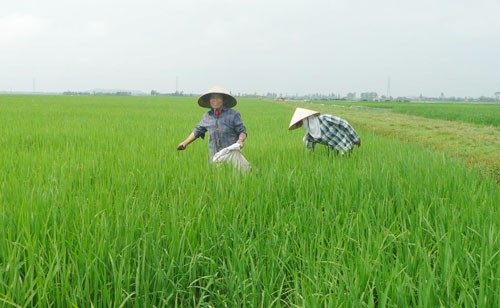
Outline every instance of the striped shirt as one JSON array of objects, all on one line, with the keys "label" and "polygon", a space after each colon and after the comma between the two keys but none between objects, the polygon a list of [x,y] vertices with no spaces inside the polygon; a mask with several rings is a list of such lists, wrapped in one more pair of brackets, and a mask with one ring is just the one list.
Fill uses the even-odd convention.
[{"label": "striped shirt", "polygon": [[215,153],[237,142],[238,138],[241,133],[246,133],[246,129],[239,112],[231,108],[222,107],[220,115],[216,116],[213,109],[205,113],[203,117],[193,131],[193,133],[197,138],[201,137],[203,140],[207,131],[208,131],[209,137],[209,144],[210,160],[211,162]]},{"label": "striped shirt", "polygon": [[318,115],[321,134],[320,138],[314,138],[308,132],[304,137],[304,141],[308,149],[314,149],[317,142],[318,143],[329,146],[333,150],[343,154],[352,150],[356,142],[360,140],[360,138],[354,129],[347,121],[336,116],[326,114]]}]

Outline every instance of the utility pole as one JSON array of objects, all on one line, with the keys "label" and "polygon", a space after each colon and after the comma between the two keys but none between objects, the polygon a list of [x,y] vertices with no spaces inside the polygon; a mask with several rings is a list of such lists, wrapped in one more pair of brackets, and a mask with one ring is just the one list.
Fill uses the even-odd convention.
[{"label": "utility pole", "polygon": [[390,93],[391,79],[389,75],[387,83],[387,97],[389,100],[390,96]]}]

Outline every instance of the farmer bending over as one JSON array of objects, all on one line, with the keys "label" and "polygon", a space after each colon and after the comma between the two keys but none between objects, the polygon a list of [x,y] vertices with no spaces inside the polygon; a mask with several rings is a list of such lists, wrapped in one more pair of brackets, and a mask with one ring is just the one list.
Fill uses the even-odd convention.
[{"label": "farmer bending over", "polygon": [[301,126],[305,128],[306,133],[303,139],[307,149],[314,150],[316,144],[319,143],[327,146],[331,149],[342,155],[351,152],[354,147],[354,145],[361,146],[361,140],[357,133],[347,121],[339,117],[326,114],[320,115],[320,113],[315,111],[301,108],[296,108],[295,112],[292,117],[289,127],[289,130],[293,130]]}]

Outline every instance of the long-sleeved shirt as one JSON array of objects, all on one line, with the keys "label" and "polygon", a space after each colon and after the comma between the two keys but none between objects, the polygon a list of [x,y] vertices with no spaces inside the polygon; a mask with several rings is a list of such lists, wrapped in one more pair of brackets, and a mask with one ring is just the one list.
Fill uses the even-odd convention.
[{"label": "long-sleeved shirt", "polygon": [[326,114],[318,115],[321,134],[320,138],[314,138],[308,132],[304,137],[304,141],[308,149],[314,149],[316,143],[318,143],[329,146],[333,150],[337,151],[342,154],[352,150],[355,144],[360,138],[356,132],[348,122],[341,118]]},{"label": "long-sleeved shirt", "polygon": [[231,108],[223,107],[219,115],[216,116],[213,109],[205,113],[203,117],[193,131],[195,137],[204,139],[206,133],[208,130],[209,138],[209,144],[210,160],[211,162],[215,153],[237,142],[238,138],[241,133],[246,133],[246,129],[239,112]]}]

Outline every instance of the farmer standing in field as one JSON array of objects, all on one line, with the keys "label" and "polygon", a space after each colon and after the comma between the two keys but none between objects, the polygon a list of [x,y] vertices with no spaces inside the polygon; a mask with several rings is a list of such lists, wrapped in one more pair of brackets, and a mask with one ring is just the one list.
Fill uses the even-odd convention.
[{"label": "farmer standing in field", "polygon": [[209,138],[209,145],[210,161],[211,163],[216,153],[236,143],[240,144],[240,149],[243,148],[244,141],[247,137],[246,129],[239,112],[231,108],[237,104],[236,99],[226,90],[217,86],[212,88],[198,99],[198,105],[205,108],[211,108],[204,115],[201,120],[190,135],[182,142],[177,147],[178,150],[185,150],[189,144],[200,137],[204,139],[206,133],[208,130]]},{"label": "farmer standing in field", "polygon": [[315,111],[302,108],[296,108],[289,125],[289,130],[292,130],[302,126],[305,129],[306,133],[303,139],[307,149],[314,150],[316,144],[319,143],[327,146],[332,150],[342,155],[352,152],[354,145],[361,146],[361,140],[357,133],[347,121],[339,117],[326,114],[320,115],[320,113]]}]

